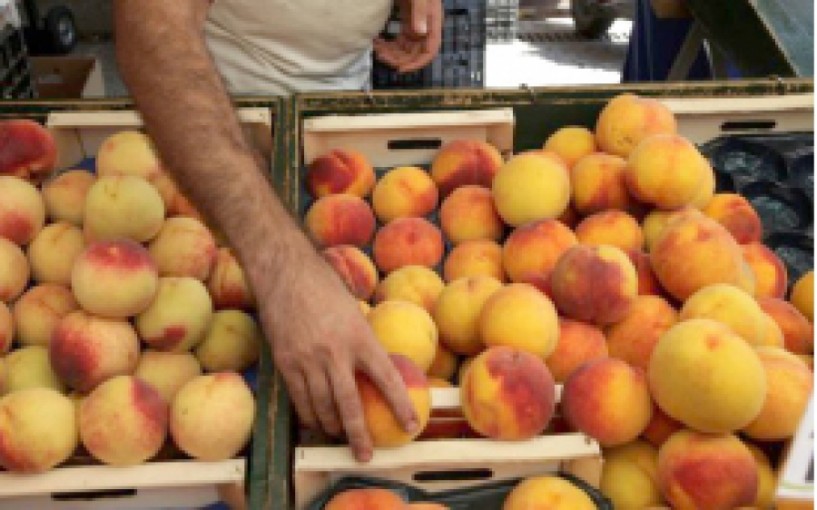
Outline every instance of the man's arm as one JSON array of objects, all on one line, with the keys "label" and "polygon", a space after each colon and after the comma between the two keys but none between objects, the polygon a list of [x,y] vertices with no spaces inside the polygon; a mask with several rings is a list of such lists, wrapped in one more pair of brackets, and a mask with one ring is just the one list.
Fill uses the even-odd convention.
[{"label": "man's arm", "polygon": [[298,413],[308,426],[319,425],[335,436],[345,431],[359,460],[367,460],[371,454],[371,445],[362,417],[361,406],[354,382],[354,370],[361,370],[370,376],[391,403],[401,421],[410,430],[417,423],[402,381],[368,326],[356,302],[287,213],[271,189],[244,138],[230,100],[204,42],[203,29],[210,0],[161,1],[157,0],[116,0],[115,5],[115,28],[119,67],[167,169],[203,215],[222,230],[244,266],[257,299],[260,318],[271,341],[277,367],[283,375]]}]

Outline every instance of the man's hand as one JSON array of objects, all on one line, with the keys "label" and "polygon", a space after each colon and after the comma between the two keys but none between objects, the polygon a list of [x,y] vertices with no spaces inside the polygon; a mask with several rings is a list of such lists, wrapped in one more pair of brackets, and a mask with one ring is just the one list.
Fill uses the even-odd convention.
[{"label": "man's hand", "polygon": [[438,53],[441,45],[443,15],[442,0],[398,0],[402,26],[401,32],[395,39],[389,41],[379,37],[374,42],[374,48],[377,58],[402,73],[416,71],[428,65]]}]

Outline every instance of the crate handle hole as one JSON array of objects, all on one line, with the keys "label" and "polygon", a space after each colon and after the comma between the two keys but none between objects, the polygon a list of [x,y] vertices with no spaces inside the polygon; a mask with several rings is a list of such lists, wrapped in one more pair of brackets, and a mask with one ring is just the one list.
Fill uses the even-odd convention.
[{"label": "crate handle hole", "polygon": [[473,481],[488,480],[493,478],[494,474],[492,470],[485,468],[479,469],[452,470],[434,471],[424,471],[413,474],[413,481],[420,483],[437,482],[460,481]]},{"label": "crate handle hole", "polygon": [[723,132],[746,131],[769,131],[773,129],[777,126],[777,122],[773,120],[746,120],[744,121],[727,121],[721,124],[721,129]]},{"label": "crate handle hole", "polygon": [[434,150],[439,149],[442,145],[442,140],[438,138],[419,138],[415,139],[409,139],[389,140],[387,146],[389,150]]},{"label": "crate handle hole", "polygon": [[112,489],[106,490],[80,492],[58,493],[52,493],[51,498],[55,501],[86,501],[108,499],[117,499],[132,498],[137,495],[137,489]]}]

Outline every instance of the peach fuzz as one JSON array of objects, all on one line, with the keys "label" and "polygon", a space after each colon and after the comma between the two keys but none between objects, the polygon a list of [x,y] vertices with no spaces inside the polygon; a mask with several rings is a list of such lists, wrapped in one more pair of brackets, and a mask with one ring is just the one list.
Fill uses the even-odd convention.
[{"label": "peach fuzz", "polygon": [[511,281],[518,283],[530,283],[547,294],[550,290],[550,274],[561,256],[570,248],[578,244],[577,236],[560,221],[549,219],[526,224],[515,229],[506,240],[502,252],[502,264]]},{"label": "peach fuzz", "polygon": [[[648,375],[651,392],[656,402],[666,414],[692,428],[706,433],[721,434],[736,431],[751,423],[761,411],[766,394],[767,384],[762,364],[753,347],[723,324],[707,319],[690,319],[673,326],[659,340],[650,359]],[[693,372],[698,376],[689,377]]]},{"label": "peach fuzz", "polygon": [[577,162],[571,171],[572,205],[579,214],[586,215],[611,209],[628,210],[633,203],[625,181],[626,160],[617,156],[600,153],[596,153],[584,157]]},{"label": "peach fuzz", "polygon": [[644,236],[638,221],[627,213],[616,210],[610,210],[596,213],[583,219],[575,229],[575,233],[579,243],[592,246],[605,245],[614,246],[626,252],[642,250],[644,243]]},{"label": "peach fuzz", "polygon": [[660,447],[672,434],[684,428],[683,424],[667,415],[657,405],[653,407],[653,416],[650,422],[642,433],[641,437],[649,443],[656,447]]},{"label": "peach fuzz", "polygon": [[4,197],[0,205],[0,238],[5,238],[14,243],[21,246],[28,244],[43,227],[45,220],[45,207],[41,195],[33,185],[22,179],[6,175],[0,175],[0,196]]},{"label": "peach fuzz", "polygon": [[14,305],[12,310],[17,334],[17,341],[22,345],[41,345],[47,347],[50,343],[55,329],[64,316],[78,309],[78,304],[70,290],[66,287],[53,284],[43,284],[31,288],[22,295]]},{"label": "peach fuzz", "polygon": [[88,171],[78,169],[64,172],[49,181],[43,186],[42,195],[47,215],[50,220],[55,222],[62,221],[78,226],[82,226],[86,198],[88,191],[97,178]]},{"label": "peach fuzz", "polygon": [[364,489],[354,489],[346,490],[332,497],[323,509],[325,510],[406,510],[407,506],[404,500],[393,492],[385,489],[377,488],[368,488]]},{"label": "peach fuzz", "polygon": [[607,328],[607,339],[610,356],[624,361],[635,367],[647,371],[652,353],[661,336],[678,321],[678,313],[666,300],[657,296],[637,296],[633,302],[628,314],[620,321]]},{"label": "peach fuzz", "polygon": [[11,472],[18,473],[41,473],[55,467],[68,459],[73,453],[79,442],[75,409],[73,403],[65,396],[53,390],[41,388],[34,388],[19,391],[0,399],[0,466]]},{"label": "peach fuzz", "polygon": [[811,322],[813,322],[814,281],[814,271],[811,270],[799,278],[795,283],[791,291],[790,298],[790,302]]},{"label": "peach fuzz", "polygon": [[318,157],[309,164],[306,180],[306,186],[312,196],[316,198],[332,194],[342,193],[365,197],[369,194],[375,183],[375,175],[373,167],[364,154],[351,149],[334,149]]},{"label": "peach fuzz", "polygon": [[112,241],[101,241],[90,244],[76,260],[71,277],[71,287],[81,307],[92,314],[110,318],[124,318],[141,313],[149,306],[155,297],[158,286],[158,278],[157,269],[148,252],[145,248],[129,239],[121,239]]},{"label": "peach fuzz", "polygon": [[79,227],[69,223],[60,222],[47,225],[37,235],[28,247],[27,252],[33,278],[40,283],[50,283],[70,286],[72,269],[76,260],[85,248],[85,242],[83,234]]},{"label": "peach fuzz", "polygon": [[371,208],[364,200],[359,197],[351,195],[329,195],[319,199],[311,205],[305,216],[305,228],[315,243],[322,247],[341,245],[350,245],[363,247],[369,244],[375,229],[375,219]]},{"label": "peach fuzz", "polygon": [[378,230],[373,243],[373,251],[375,263],[382,272],[389,273],[404,266],[413,265],[432,267],[438,264],[442,258],[444,249],[442,235],[438,228],[424,218],[399,218],[390,222]]},{"label": "peach fuzz", "polygon": [[482,341],[487,347],[500,346],[508,346],[535,354],[544,360],[555,350],[559,337],[559,328],[556,310],[551,301],[534,287],[527,284],[510,284],[494,292],[485,303],[479,318],[479,330]]},{"label": "peach fuzz", "polygon": [[97,153],[96,164],[97,173],[101,176],[135,176],[150,181],[162,172],[161,164],[153,144],[146,134],[133,130],[126,130],[111,135],[102,142]]},{"label": "peach fuzz", "polygon": [[727,326],[750,344],[754,346],[758,345],[764,337],[766,332],[766,320],[760,307],[750,295],[737,287],[725,284],[714,284],[701,289],[687,299],[680,311],[680,320],[685,320],[698,318],[715,320]]},{"label": "peach fuzz", "polygon": [[359,247],[348,245],[339,245],[324,249],[322,253],[324,258],[344,283],[346,287],[353,296],[359,300],[367,300],[371,298],[379,282],[379,276],[376,268],[370,258]]},{"label": "peach fuzz", "polygon": [[659,134],[675,134],[677,130],[677,123],[673,114],[665,105],[655,99],[639,97],[633,94],[625,93],[612,98],[602,110],[599,115],[595,128],[596,141],[601,151],[623,157],[627,157],[643,139]]},{"label": "peach fuzz", "polygon": [[638,510],[660,505],[663,501],[658,485],[657,465],[658,451],[653,445],[642,441],[636,441],[604,451],[604,461],[600,486],[602,493],[610,499],[617,510]]},{"label": "peach fuzz", "polygon": [[374,307],[367,317],[369,323],[374,333],[387,352],[405,356],[417,365],[423,372],[427,372],[431,366],[437,351],[438,341],[438,334],[437,329],[429,313],[423,308],[413,303],[401,301],[385,301]]},{"label": "peach fuzz", "polygon": [[570,181],[567,168],[552,159],[539,154],[530,153],[516,156],[502,166],[493,180],[492,189],[496,208],[501,218],[508,224],[515,227],[537,220],[557,218],[567,209],[570,201]]},{"label": "peach fuzz", "polygon": [[747,199],[736,193],[721,193],[715,195],[703,209],[704,214],[724,226],[733,236],[739,244],[756,243],[761,242],[763,231],[761,220],[754,208]]},{"label": "peach fuzz", "polygon": [[772,318],[779,327],[783,336],[785,348],[795,354],[809,354],[813,353],[814,333],[813,325],[792,305],[784,300],[772,298],[759,298],[758,303],[761,309]]},{"label": "peach fuzz", "polygon": [[378,180],[372,193],[372,205],[376,216],[381,222],[386,223],[398,218],[409,217],[422,217],[432,212],[437,206],[439,198],[439,193],[433,180],[426,171],[418,167],[398,167],[391,170]]},{"label": "peach fuzz", "polygon": [[536,509],[559,510],[595,510],[597,506],[582,489],[568,481],[557,476],[540,476],[526,479],[514,488],[504,502],[502,510],[529,510]]},{"label": "peach fuzz", "polygon": [[49,352],[47,347],[39,346],[27,346],[10,352],[5,358],[6,380],[5,388],[6,394],[29,388],[48,388],[61,392],[65,392],[65,386],[53,369],[49,360]]},{"label": "peach fuzz", "polygon": [[563,415],[572,427],[598,440],[601,445],[607,447],[622,445],[636,439],[645,429],[652,418],[653,406],[644,372],[618,359],[608,358],[586,363],[571,374],[564,384],[561,405]]},{"label": "peach fuzz", "polygon": [[13,176],[37,183],[50,174],[56,162],[57,150],[55,142],[51,132],[40,124],[31,120],[23,119],[12,119],[0,123],[0,175]]},{"label": "peach fuzz", "polygon": [[506,280],[502,262],[502,247],[494,241],[483,240],[465,241],[454,247],[449,253],[445,260],[443,267],[443,274],[446,282],[452,282],[464,277],[486,276],[491,277],[503,282]]},{"label": "peach fuzz", "polygon": [[750,506],[754,503],[758,490],[758,474],[755,460],[748,448],[737,438],[731,434],[721,435],[710,435],[682,429],[669,438],[659,450],[658,457],[658,474],[659,486],[663,495],[673,508],[686,509],[729,510],[743,506]]},{"label": "peach fuzz", "polygon": [[400,355],[391,354],[390,358],[405,385],[417,419],[417,429],[411,433],[405,430],[394,415],[388,402],[379,390],[368,377],[360,373],[356,374],[356,382],[363,409],[363,417],[373,445],[377,448],[390,448],[404,445],[415,439],[422,431],[429,422],[431,411],[431,396],[427,380],[423,370],[408,358]]},{"label": "peach fuzz", "polygon": [[433,160],[431,168],[431,176],[438,187],[442,196],[446,197],[458,187],[468,185],[476,185],[486,187],[490,187],[494,177],[503,163],[502,157],[498,150],[490,144],[479,140],[458,140],[448,143],[442,147]]},{"label": "peach fuzz", "polygon": [[649,255],[642,251],[638,250],[628,251],[628,255],[636,271],[638,283],[638,295],[659,295],[663,294],[663,290],[652,269]]},{"label": "peach fuzz", "polygon": [[563,161],[568,169],[572,169],[576,163],[584,157],[594,153],[597,151],[596,143],[594,133],[590,130],[584,127],[578,126],[566,126],[559,129],[547,138],[543,147],[544,151],[551,151],[558,155]]},{"label": "peach fuzz", "polygon": [[204,224],[193,218],[179,216],[166,219],[158,234],[151,242],[148,249],[157,266],[160,276],[192,277],[204,281],[209,275],[215,260],[217,248],[215,240],[210,232]]},{"label": "peach fuzz", "polygon": [[139,177],[129,176],[109,176],[98,178],[88,191],[83,219],[84,231],[88,240],[109,240],[121,238],[128,238],[138,242],[145,242],[155,237],[161,228],[165,217],[165,206],[157,190],[147,181]]},{"label": "peach fuzz", "polygon": [[758,493],[754,504],[755,508],[762,509],[766,509],[773,508],[773,503],[777,487],[777,476],[772,467],[769,459],[761,449],[751,444],[745,444],[755,459],[758,470],[758,478],[759,482]]},{"label": "peach fuzz", "polygon": [[456,244],[472,240],[487,240],[500,241],[504,231],[504,225],[496,210],[490,189],[478,186],[471,185],[458,188],[451,193],[442,203],[439,214],[441,228],[446,237],[451,243]]},{"label": "peach fuzz", "polygon": [[555,405],[555,388],[553,377],[540,357],[511,347],[498,346],[490,348],[475,358],[461,381],[461,401],[463,414],[471,427],[480,435],[499,440],[523,440],[537,436],[545,430],[554,413]]},{"label": "peach fuzz", "polygon": [[[15,326],[12,314],[8,307],[5,303],[0,302],[0,355],[6,354],[10,350],[12,342],[15,337]],[[0,395],[3,395],[3,390],[2,377],[0,377]]]},{"label": "peach fuzz", "polygon": [[544,360],[557,383],[562,383],[577,369],[582,365],[588,362],[608,357],[608,349],[604,333],[597,327],[577,321],[561,318],[559,320],[560,334],[555,350]]},{"label": "peach fuzz", "polygon": [[206,289],[200,281],[189,277],[166,277],[160,279],[156,296],[151,305],[136,317],[135,324],[141,339],[150,346],[159,350],[178,352],[183,352],[192,349],[202,341],[213,316],[213,306]]},{"label": "peach fuzz", "polygon": [[253,317],[244,312],[236,310],[223,310],[214,313],[203,340],[195,349],[195,353],[204,370],[209,372],[230,371],[239,372],[248,368],[257,362],[264,339],[261,329]]},{"label": "peach fuzz", "polygon": [[197,358],[190,352],[177,353],[158,351],[147,348],[141,355],[134,373],[135,377],[147,383],[155,389],[166,402],[171,403],[179,389],[190,380],[202,374],[202,368]]},{"label": "peach fuzz", "polygon": [[788,283],[788,275],[786,267],[780,258],[771,250],[761,243],[748,243],[741,246],[744,260],[750,268],[754,276],[755,285],[753,295],[758,298],[762,297],[775,298],[784,298]]},{"label": "peach fuzz", "polygon": [[448,381],[453,377],[456,372],[458,365],[458,361],[457,356],[445,347],[442,343],[438,343],[437,350],[432,364],[427,372],[429,379],[429,384],[431,384],[431,378],[438,380]]},{"label": "peach fuzz", "polygon": [[4,238],[0,237],[0,302],[7,303],[13,302],[24,290],[28,282],[30,274],[30,269],[29,264],[25,255],[19,246]]},{"label": "peach fuzz", "polygon": [[438,328],[440,342],[454,353],[464,355],[474,355],[480,353],[484,348],[479,331],[479,318],[486,302],[497,291],[502,288],[502,284],[494,278],[484,276],[460,278],[448,285],[440,294],[433,311],[433,318]]},{"label": "peach fuzz", "polygon": [[422,307],[430,313],[432,312],[439,296],[445,286],[444,282],[436,272],[424,266],[409,265],[405,266],[390,273],[379,285],[374,294],[375,303],[386,301],[404,301],[413,303]]},{"label": "peach fuzz", "polygon": [[551,291],[554,302],[560,311],[569,318],[602,326],[618,322],[626,316],[638,290],[638,280],[634,266],[627,255],[619,249],[608,245],[596,246],[577,245],[565,252],[557,263],[551,275]]},{"label": "peach fuzz", "polygon": [[208,290],[212,298],[213,304],[216,309],[234,308],[247,310],[255,307],[254,298],[243,270],[230,248],[218,248],[214,265],[207,283]]}]

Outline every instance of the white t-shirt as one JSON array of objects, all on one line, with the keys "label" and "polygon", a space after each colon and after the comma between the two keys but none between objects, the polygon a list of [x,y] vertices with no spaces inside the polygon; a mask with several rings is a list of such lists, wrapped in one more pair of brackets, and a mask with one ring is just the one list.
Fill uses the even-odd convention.
[{"label": "white t-shirt", "polygon": [[284,95],[299,91],[336,90],[359,90],[367,84],[370,75],[372,41],[384,27],[391,9],[392,0],[215,0],[210,10],[205,28],[207,44],[231,93],[275,95]]}]

